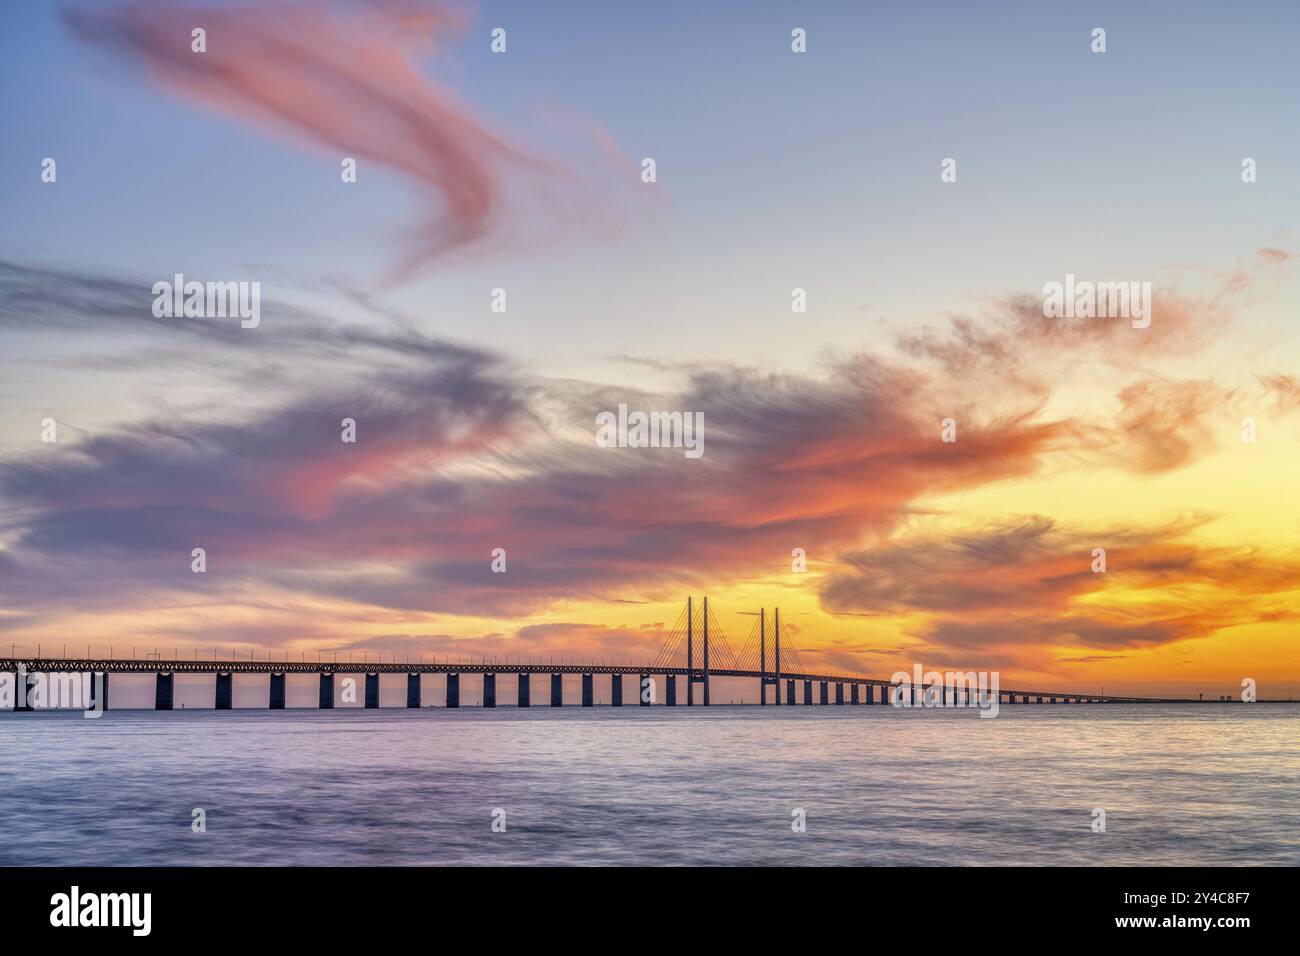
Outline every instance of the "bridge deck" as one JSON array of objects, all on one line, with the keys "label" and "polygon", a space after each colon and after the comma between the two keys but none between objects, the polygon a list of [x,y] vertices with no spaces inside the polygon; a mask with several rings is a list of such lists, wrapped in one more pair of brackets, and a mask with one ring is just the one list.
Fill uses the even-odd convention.
[{"label": "bridge deck", "polygon": [[[428,662],[283,661],[242,661],[81,658],[0,658],[0,672],[15,672],[21,667],[29,673],[99,672],[116,673],[216,673],[272,674],[301,673],[506,674],[604,674],[684,676],[704,674],[702,668],[586,663],[479,662],[475,663]],[[1132,697],[1093,694],[1074,691],[1048,691],[998,687],[999,696],[1119,703],[1216,703],[1220,701],[1194,698]],[[783,671],[779,674],[782,680],[822,682],[873,687],[893,686],[888,679],[857,676]],[[773,679],[773,672],[712,668],[708,672],[711,678]]]}]

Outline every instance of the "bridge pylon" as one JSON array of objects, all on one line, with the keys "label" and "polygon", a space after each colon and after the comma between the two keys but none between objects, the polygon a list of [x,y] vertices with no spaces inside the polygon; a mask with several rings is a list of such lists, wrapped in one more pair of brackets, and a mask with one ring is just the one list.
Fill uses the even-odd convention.
[{"label": "bridge pylon", "polygon": [[694,661],[694,611],[693,598],[688,596],[687,613],[687,706],[694,705],[694,683],[703,684],[703,705],[708,706],[710,702],[709,663],[709,625],[708,596],[703,598],[702,621],[703,653],[701,670],[697,672]]},{"label": "bridge pylon", "polygon": [[772,675],[768,674],[766,659],[766,623],[765,608],[760,608],[759,623],[760,677],[760,705],[766,705],[766,687],[773,684],[776,688],[774,705],[781,705],[780,682],[781,675],[780,622],[779,608],[774,609],[774,669]]}]

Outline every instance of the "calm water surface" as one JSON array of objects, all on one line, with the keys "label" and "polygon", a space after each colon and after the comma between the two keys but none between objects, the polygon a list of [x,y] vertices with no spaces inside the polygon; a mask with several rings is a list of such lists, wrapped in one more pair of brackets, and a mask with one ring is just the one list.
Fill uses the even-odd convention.
[{"label": "calm water surface", "polygon": [[[0,864],[623,864],[1300,864],[1300,706],[1016,706],[990,721],[968,711],[898,711],[884,707],[533,709],[111,712],[96,721],[71,713],[0,714],[0,831]],[[191,833],[192,809],[207,811],[207,833]],[[791,810],[806,810],[807,833],[791,832]],[[1106,810],[1107,833],[1092,833],[1092,808]],[[506,810],[507,832],[491,833],[492,809]]]}]

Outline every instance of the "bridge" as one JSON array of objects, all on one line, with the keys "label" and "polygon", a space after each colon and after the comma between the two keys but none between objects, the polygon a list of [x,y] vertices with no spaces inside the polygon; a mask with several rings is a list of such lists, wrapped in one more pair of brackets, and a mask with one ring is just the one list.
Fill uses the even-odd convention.
[{"label": "bridge", "polygon": [[589,662],[451,661],[366,661],[359,669],[351,661],[329,660],[229,660],[172,659],[147,658],[18,656],[0,657],[0,673],[15,674],[13,709],[31,711],[28,690],[37,674],[87,674],[95,707],[108,708],[110,674],[155,674],[155,709],[172,710],[175,674],[215,674],[214,709],[232,710],[234,673],[269,675],[268,708],[284,710],[286,674],[316,673],[319,680],[319,708],[334,709],[336,673],[365,673],[365,708],[379,708],[379,675],[405,673],[407,708],[423,707],[421,675],[446,675],[445,708],[460,707],[460,675],[482,675],[484,708],[496,708],[496,679],[500,674],[517,676],[517,707],[531,707],[532,676],[550,674],[550,707],[564,707],[563,675],[582,675],[581,707],[594,707],[596,676],[609,677],[611,706],[624,706],[623,677],[637,677],[635,700],[638,706],[678,706],[678,679],[685,679],[685,706],[694,706],[696,685],[700,685],[702,705],[709,706],[712,678],[741,678],[758,682],[760,705],[768,705],[768,687],[774,687],[772,705],[813,705],[815,685],[819,703],[836,705],[885,704],[907,707],[988,707],[997,704],[1224,703],[1226,699],[1109,696],[1068,691],[1000,688],[972,674],[952,674],[952,683],[937,681],[919,686],[883,678],[818,672],[805,668],[776,609],[769,630],[766,609],[761,609],[739,655],[733,653],[705,597],[698,609],[691,597],[655,659],[647,664],[633,665]]}]

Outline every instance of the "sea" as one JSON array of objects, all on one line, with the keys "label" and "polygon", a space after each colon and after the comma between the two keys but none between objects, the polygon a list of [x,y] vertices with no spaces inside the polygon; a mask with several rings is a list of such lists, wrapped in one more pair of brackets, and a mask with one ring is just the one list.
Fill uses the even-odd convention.
[{"label": "sea", "polygon": [[969,710],[909,710],[880,706],[544,707],[294,710],[112,710],[96,720],[68,711],[0,712],[0,865],[652,865],[969,866],[1002,865],[1300,865],[1300,704],[1110,705],[1005,705],[993,720]]}]

